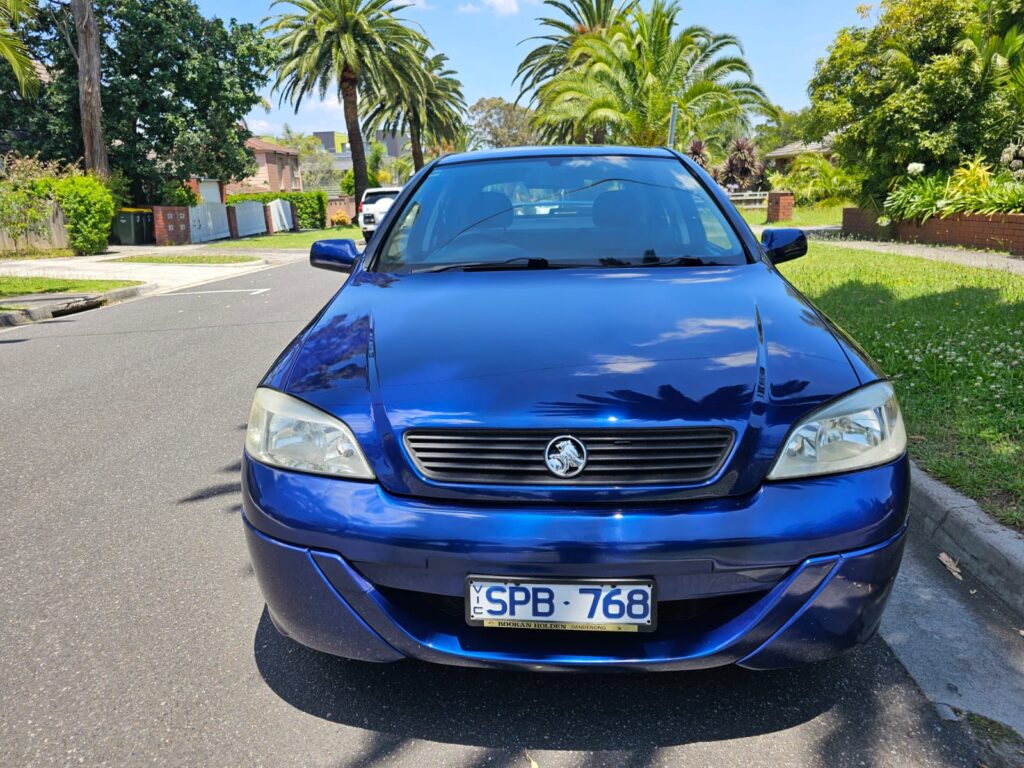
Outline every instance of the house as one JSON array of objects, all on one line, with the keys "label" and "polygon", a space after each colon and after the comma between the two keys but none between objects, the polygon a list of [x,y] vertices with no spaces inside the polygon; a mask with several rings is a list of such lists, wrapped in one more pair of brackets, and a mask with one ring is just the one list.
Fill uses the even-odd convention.
[{"label": "house", "polygon": [[246,147],[253,152],[257,165],[257,170],[254,175],[244,179],[226,184],[227,194],[260,192],[302,191],[302,181],[299,166],[299,151],[254,137],[246,140]]},{"label": "house", "polygon": [[774,163],[775,169],[781,173],[786,173],[795,158],[803,154],[818,154],[823,156],[827,159],[831,159],[833,154],[831,144],[830,137],[826,137],[823,142],[805,142],[799,141],[788,144],[764,155],[763,160]]},{"label": "house", "polygon": [[332,167],[338,171],[344,172],[354,167],[347,135],[336,131],[314,131],[313,135],[321,144],[326,152],[332,156]]},{"label": "house", "polygon": [[[353,167],[351,148],[347,135],[336,131],[314,131],[313,135],[321,144],[326,151],[332,156],[334,169],[341,171],[347,171]],[[396,133],[379,130],[373,134],[372,141],[383,143],[386,149],[385,164],[402,155],[404,148],[410,137]],[[369,152],[368,144],[364,149]]]}]

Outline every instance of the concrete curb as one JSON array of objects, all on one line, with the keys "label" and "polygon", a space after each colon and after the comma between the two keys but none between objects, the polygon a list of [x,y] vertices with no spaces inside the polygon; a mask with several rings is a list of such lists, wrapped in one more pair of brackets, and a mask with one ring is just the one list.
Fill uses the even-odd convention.
[{"label": "concrete curb", "polygon": [[911,513],[923,528],[926,534],[940,549],[948,554],[1017,613],[1024,617],[1024,536],[994,521],[972,500],[931,477],[916,466],[912,465]]},{"label": "concrete curb", "polygon": [[0,328],[16,326],[76,313],[137,297],[154,288],[150,283],[117,289],[100,294],[86,296],[64,301],[56,301],[33,309],[5,312],[0,312]]}]

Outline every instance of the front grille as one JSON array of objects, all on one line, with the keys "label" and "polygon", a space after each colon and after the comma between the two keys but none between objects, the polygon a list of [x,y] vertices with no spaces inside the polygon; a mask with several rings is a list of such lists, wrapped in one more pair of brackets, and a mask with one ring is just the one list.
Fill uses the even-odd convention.
[{"label": "front grille", "polygon": [[[477,430],[473,429],[411,430],[404,435],[405,445],[417,469],[428,479],[449,483],[572,485],[690,485],[707,481],[718,471],[732,446],[733,434],[731,430],[720,428],[688,428],[684,429],[590,430],[566,431],[540,430]],[[583,470],[575,477],[561,478],[549,471],[545,462],[548,443],[553,439],[569,433],[585,445],[588,459]]]}]

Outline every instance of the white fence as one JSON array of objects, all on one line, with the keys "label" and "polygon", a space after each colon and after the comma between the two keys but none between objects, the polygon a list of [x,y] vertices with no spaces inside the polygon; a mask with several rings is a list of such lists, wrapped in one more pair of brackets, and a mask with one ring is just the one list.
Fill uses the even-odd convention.
[{"label": "white fence", "polygon": [[236,203],[232,206],[235,208],[238,231],[238,235],[242,237],[266,232],[266,222],[264,214],[264,205],[257,201],[249,200]]},{"label": "white fence", "polygon": [[273,228],[275,232],[280,232],[292,230],[291,211],[289,202],[280,199],[276,199],[266,204],[270,211]]},{"label": "white fence", "polygon": [[230,237],[230,231],[228,223],[226,205],[213,202],[205,202],[189,208],[189,218],[192,243],[201,243]]},{"label": "white fence", "polygon": [[736,207],[763,207],[767,205],[768,197],[769,192],[731,192],[727,195]]}]

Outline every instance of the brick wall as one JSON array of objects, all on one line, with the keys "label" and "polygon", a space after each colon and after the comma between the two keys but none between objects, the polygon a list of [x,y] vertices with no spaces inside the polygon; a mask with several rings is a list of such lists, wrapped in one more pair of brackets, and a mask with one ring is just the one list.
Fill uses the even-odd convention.
[{"label": "brick wall", "polygon": [[889,239],[893,233],[891,229],[879,226],[876,222],[880,214],[858,208],[843,208],[842,231],[844,235],[866,239]]},{"label": "brick wall", "polygon": [[1004,214],[989,216],[978,214],[956,214],[946,218],[933,218],[922,224],[914,222],[900,222],[889,228],[879,227],[876,222],[877,215],[858,209],[850,208],[843,211],[843,233],[860,237],[881,238],[890,237],[900,241],[936,245],[943,245],[1004,251],[1017,255],[1024,255],[1024,214]]},{"label": "brick wall", "polygon": [[795,202],[795,198],[792,192],[770,192],[768,198],[767,222],[772,223],[792,220]]},{"label": "brick wall", "polygon": [[157,245],[173,245],[188,244],[191,240],[189,217],[189,211],[188,207],[168,206],[153,206],[155,241]]},{"label": "brick wall", "polygon": [[329,197],[327,204],[327,221],[329,227],[333,215],[339,211],[343,211],[354,225],[355,221],[355,200],[353,196]]}]

